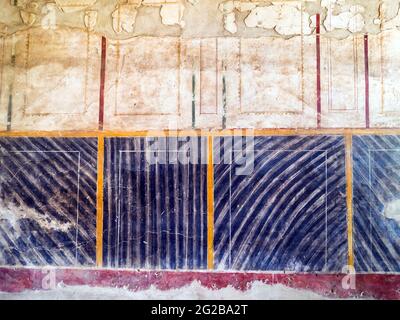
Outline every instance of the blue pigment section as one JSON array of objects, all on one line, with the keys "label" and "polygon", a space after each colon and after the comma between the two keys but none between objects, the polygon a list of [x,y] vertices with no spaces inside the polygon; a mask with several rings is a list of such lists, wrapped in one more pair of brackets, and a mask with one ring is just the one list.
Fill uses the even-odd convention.
[{"label": "blue pigment section", "polygon": [[[126,268],[187,270],[188,269],[206,269],[207,265],[207,165],[204,159],[206,155],[206,138],[184,138],[180,142],[173,138],[158,138],[160,144],[156,153],[152,153],[154,142],[152,138],[111,138],[105,140],[104,219],[104,266]],[[157,161],[149,161],[150,154],[156,155]]]},{"label": "blue pigment section", "polygon": [[[292,271],[301,272],[339,272],[347,263],[346,187],[345,170],[345,149],[343,137],[330,136],[296,137],[256,137],[254,141],[232,141],[231,137],[215,138],[214,145],[215,169],[215,258],[216,268],[221,270]],[[246,145],[248,150],[254,150],[254,169],[244,173],[236,169],[247,166],[240,162],[240,152],[246,152]]]},{"label": "blue pigment section", "polygon": [[97,139],[35,138],[0,138],[0,265],[43,266],[47,265],[56,266],[91,266],[95,264],[96,241],[96,179],[97,157]]},{"label": "blue pigment section", "polygon": [[400,266],[400,158],[400,136],[354,136],[353,140],[354,186],[354,237],[355,265],[357,272],[400,272]]}]

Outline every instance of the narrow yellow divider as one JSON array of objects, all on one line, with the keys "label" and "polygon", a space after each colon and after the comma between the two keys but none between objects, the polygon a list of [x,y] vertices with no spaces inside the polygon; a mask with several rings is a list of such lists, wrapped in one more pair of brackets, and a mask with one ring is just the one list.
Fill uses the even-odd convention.
[{"label": "narrow yellow divider", "polygon": [[97,175],[97,210],[96,233],[96,263],[97,267],[102,267],[103,263],[103,205],[104,207],[103,198],[104,160],[104,136],[100,133],[98,136],[98,152]]},{"label": "narrow yellow divider", "polygon": [[348,133],[345,137],[346,162],[346,187],[347,209],[347,217],[348,239],[348,265],[354,268],[354,263],[353,240],[353,174],[352,151],[352,135]]},{"label": "narrow yellow divider", "polygon": [[214,269],[214,176],[213,153],[213,136],[209,135],[208,138],[208,150],[207,183],[207,201],[208,223],[208,255],[207,259],[208,263],[208,269],[210,270]]}]

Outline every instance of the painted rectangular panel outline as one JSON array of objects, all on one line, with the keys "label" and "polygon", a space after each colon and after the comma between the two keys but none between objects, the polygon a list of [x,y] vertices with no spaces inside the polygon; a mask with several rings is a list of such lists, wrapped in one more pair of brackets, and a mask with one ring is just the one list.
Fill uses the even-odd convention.
[{"label": "painted rectangular panel outline", "polygon": [[330,113],[357,112],[359,111],[359,105],[358,101],[360,93],[360,91],[358,88],[358,82],[362,75],[359,74],[358,69],[359,63],[358,46],[361,42],[358,35],[353,35],[353,53],[354,87],[353,85],[354,93],[354,104],[353,108],[344,109],[342,108],[334,108],[333,105],[332,91],[333,85],[332,74],[332,42],[331,38],[327,38],[329,55],[328,56],[328,110]]},{"label": "painted rectangular panel outline", "polygon": [[[24,97],[23,114],[25,116],[47,116],[70,115],[82,115],[86,113],[88,108],[88,96],[87,98],[88,84],[89,63],[90,57],[90,32],[87,33],[86,46],[85,73],[85,85],[83,89],[82,87],[83,93],[82,95],[83,99],[84,112],[63,112],[59,113],[59,112],[53,113],[55,112],[47,113],[34,113],[26,112],[29,104],[28,99],[29,95],[27,94],[27,90],[25,89]],[[25,73],[25,88],[29,88],[30,78],[29,65],[29,61],[31,45],[31,36],[29,28],[25,35],[26,39],[25,50],[26,48],[25,55],[25,63],[24,67]]]},{"label": "painted rectangular panel outline", "polygon": [[[300,115],[304,113],[305,106],[304,97],[304,90],[305,86],[304,79],[304,47],[305,43],[304,42],[304,38],[303,34],[300,35],[301,39],[300,53],[301,59],[301,83],[300,87],[301,95],[300,100],[301,98],[301,111],[294,111],[288,110],[284,111],[276,109],[271,109],[268,111],[243,111],[243,97],[242,92],[243,88],[242,69],[242,38],[240,38],[239,43],[239,75],[240,81],[239,85],[240,105],[240,114],[250,115],[254,114],[263,115],[270,115],[277,114],[286,115],[284,114]],[[252,40],[257,39],[256,37]],[[249,40],[251,39],[246,39]]]},{"label": "painted rectangular panel outline", "polygon": [[[116,56],[115,65],[118,72],[116,78],[111,81],[114,82],[115,90],[115,95],[114,108],[113,115],[119,117],[149,116],[174,116],[181,117],[181,99],[182,69],[182,46],[181,39],[176,37],[169,37],[168,40],[175,39],[177,46],[177,59],[178,59],[176,72],[177,76],[177,99],[178,105],[176,109],[174,109],[178,112],[173,112],[165,113],[161,112],[153,113],[118,113],[118,91],[121,74],[120,62],[121,58],[121,42],[123,41],[118,40],[113,43],[115,45],[117,53]],[[146,38],[151,39],[165,39],[160,37],[141,37],[142,40]],[[123,46],[130,42],[125,42],[127,43],[122,43]]]},{"label": "painted rectangular panel outline", "polygon": [[[369,194],[371,194],[373,189],[372,188],[372,179],[373,175],[376,176],[372,167],[372,162],[373,156],[372,158],[371,153],[376,152],[376,153],[381,152],[385,153],[386,152],[396,152],[400,153],[400,149],[398,148],[389,148],[387,149],[368,149],[368,166],[369,170],[368,174],[369,190]],[[369,217],[368,221],[369,227],[369,256],[371,260],[371,262],[373,257],[372,252],[373,252],[372,247],[372,231],[371,226],[372,216],[372,212],[371,205],[369,205]]]},{"label": "painted rectangular panel outline", "polygon": [[203,58],[202,60],[203,54],[202,55],[203,50],[203,40],[206,40],[204,39],[200,39],[200,115],[218,115],[218,94],[219,96],[218,90],[219,86],[218,82],[219,78],[219,58],[218,49],[219,51],[218,42],[218,37],[216,37],[215,40],[215,74],[216,80],[215,78],[216,83],[215,96],[215,112],[211,113],[212,112],[203,112],[203,98],[202,100],[203,94],[202,85],[204,80],[203,73]]},{"label": "painted rectangular panel outline", "polygon": [[390,116],[397,115],[395,116],[400,115],[400,106],[398,111],[385,111],[385,87],[384,66],[384,35],[383,33],[379,35],[380,59],[381,64],[380,68],[381,74],[380,73],[381,91],[381,101],[380,114]]},{"label": "painted rectangular panel outline", "polygon": [[[28,150],[12,151],[6,150],[7,153],[38,153],[42,154],[57,153],[77,153],[78,155],[77,168],[77,185],[76,204],[77,202],[76,211],[75,242],[75,260],[77,264],[78,262],[78,246],[79,224],[79,216],[80,194],[80,182],[81,160],[81,152],[79,151],[61,150],[35,150],[37,151],[32,150]],[[4,155],[0,155],[0,157],[4,157]]]},{"label": "painted rectangular panel outline", "polygon": [[[255,149],[251,150],[247,150],[247,152],[285,152],[302,153],[300,152],[309,153],[323,153],[325,156],[325,210],[325,261],[324,270],[328,269],[327,268],[328,254],[328,214],[327,210],[328,204],[328,150],[321,150],[317,149],[313,150],[304,150],[282,149],[277,149],[273,150],[265,149]],[[231,183],[232,177],[232,164],[229,167],[229,265],[228,269],[232,268],[232,255],[231,257],[232,249],[232,208],[231,203],[232,187]],[[233,152],[242,152],[243,150],[232,149]],[[263,272],[268,272],[268,270],[263,270]],[[309,270],[310,273],[314,270]],[[318,269],[313,271],[319,271]]]},{"label": "painted rectangular panel outline", "polygon": [[[122,190],[121,182],[122,172],[121,174],[122,166],[122,154],[125,153],[184,153],[188,152],[185,150],[160,150],[156,151],[152,150],[118,150],[119,154],[118,165],[118,182],[117,195],[118,199],[117,204],[117,210],[116,214],[118,223],[117,232],[117,243],[116,254],[117,258],[116,259],[118,265],[119,260],[120,244],[121,244],[120,239],[120,232],[121,210],[121,188]],[[185,250],[185,265],[187,268],[189,259],[188,258],[188,244],[186,243]],[[189,241],[189,235],[187,234],[185,236],[186,242]],[[189,228],[186,224],[185,229],[188,234]],[[187,175],[188,185],[190,180],[189,177],[191,175]],[[207,236],[206,239],[202,239],[201,241],[207,241]],[[147,245],[146,250],[150,249]],[[167,164],[159,164],[162,165],[169,165]],[[189,165],[189,163],[184,165]]]}]

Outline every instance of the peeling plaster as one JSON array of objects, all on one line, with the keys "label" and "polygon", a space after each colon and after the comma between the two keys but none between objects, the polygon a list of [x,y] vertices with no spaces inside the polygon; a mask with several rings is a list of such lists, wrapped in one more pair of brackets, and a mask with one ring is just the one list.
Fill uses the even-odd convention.
[{"label": "peeling plaster", "polygon": [[384,216],[389,219],[391,219],[395,221],[399,224],[400,224],[400,200],[394,200],[396,201],[389,202],[386,206],[384,212]]},{"label": "peeling plaster", "polygon": [[[111,39],[125,39],[137,36],[181,36],[185,38],[200,37],[213,37],[231,35],[246,37],[275,36],[288,37],[300,34],[307,35],[315,31],[315,14],[320,13],[322,26],[321,33],[331,37],[344,38],[353,33],[378,33],[383,30],[394,29],[400,25],[399,6],[398,0],[292,0],[271,1],[267,0],[253,1],[227,0],[126,0],[122,1],[112,0],[85,0],[75,7],[76,2],[69,0],[58,0],[54,3],[40,0],[34,1],[28,0],[15,2],[8,0],[0,0],[0,6],[5,9],[0,12],[0,23],[6,26],[7,34],[39,25],[44,28],[63,27],[79,28],[103,35]],[[93,12],[92,19],[97,11],[97,19],[87,20],[85,12]]]},{"label": "peeling plaster", "polygon": [[4,225],[4,221],[8,222],[17,234],[22,234],[20,227],[20,221],[27,219],[34,221],[43,229],[49,231],[57,231],[66,232],[75,226],[69,222],[62,223],[52,218],[46,214],[42,214],[38,212],[31,208],[25,207],[19,207],[11,203],[5,205],[4,201],[0,201],[0,222]]},{"label": "peeling plaster", "polygon": [[322,0],[321,6],[327,10],[327,16],[323,24],[327,32],[337,29],[344,29],[354,33],[363,31],[365,25],[365,21],[363,15],[362,15],[365,11],[364,6],[358,5],[347,5],[344,0]]},{"label": "peeling plaster", "polygon": [[185,6],[180,3],[174,3],[170,4],[162,5],[160,10],[160,14],[162,19],[162,23],[165,25],[178,25],[183,28],[185,27],[185,23],[183,19],[184,12]]},{"label": "peeling plaster", "polygon": [[26,291],[19,293],[0,293],[0,299],[5,300],[22,299],[35,300],[39,299],[62,300],[66,299],[91,300],[113,299],[128,300],[137,300],[154,299],[167,300],[182,299],[219,300],[224,299],[247,300],[252,299],[275,300],[283,299],[304,300],[324,300],[328,298],[308,290],[295,289],[280,284],[272,285],[265,284],[259,281],[254,282],[247,290],[243,291],[238,290],[230,286],[217,290],[210,289],[203,286],[197,281],[192,282],[194,283],[178,289],[161,290],[153,286],[145,290],[131,291],[126,288],[109,288],[82,286],[68,286],[61,284],[51,290]]},{"label": "peeling plaster", "polygon": [[300,3],[286,4],[281,3],[265,7],[257,7],[253,9],[245,20],[246,27],[255,27],[269,29],[274,28],[279,34],[288,36],[301,34],[308,35],[312,33],[312,29],[310,27],[310,15],[306,12],[302,12],[302,7]]}]

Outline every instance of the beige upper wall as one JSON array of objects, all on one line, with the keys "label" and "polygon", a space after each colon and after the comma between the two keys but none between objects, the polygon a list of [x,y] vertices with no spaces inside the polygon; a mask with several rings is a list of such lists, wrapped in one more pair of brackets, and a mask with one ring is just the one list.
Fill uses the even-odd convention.
[{"label": "beige upper wall", "polygon": [[[1,0],[4,10],[0,10],[0,16],[6,36],[0,36],[0,130],[97,130],[99,123],[101,57],[105,66],[104,100],[104,130],[184,129],[197,128],[363,128],[368,125],[378,128],[400,128],[400,92],[397,73],[400,63],[399,1],[364,1],[325,0],[321,1],[292,1],[268,3],[199,0],[198,5],[184,2],[185,8],[172,0],[162,7],[153,0],[132,0],[115,11],[116,1],[85,0],[89,6],[78,7],[69,0],[59,0],[55,3],[34,3],[20,0],[13,5],[8,1]],[[321,12],[321,37],[316,36],[312,23],[315,12]],[[101,35],[107,35],[106,47],[103,53]],[[180,26],[167,26],[162,23],[160,15],[166,25],[177,22]],[[367,30],[370,37],[363,37]],[[135,25],[131,24],[136,14]]]},{"label": "beige upper wall", "polygon": [[[289,0],[278,1],[250,0],[245,1],[221,0],[127,0],[123,1],[109,0],[56,0],[52,1],[10,0],[0,0],[0,32],[9,34],[28,27],[29,25],[50,27],[54,23],[59,26],[67,26],[85,29],[89,27],[95,32],[113,39],[129,38],[136,36],[181,36],[185,38],[198,37],[234,36],[251,37],[275,35],[276,36],[289,36],[301,33],[298,28],[306,34],[314,31],[313,25],[314,15],[320,12],[323,25],[322,33],[329,29],[328,35],[344,38],[350,34],[350,30],[359,32],[377,33],[386,26],[393,28],[400,24],[400,18],[396,18],[398,11],[398,0],[308,0],[301,1]],[[385,18],[391,21],[382,26]],[[299,11],[295,5],[302,6]],[[76,3],[88,5],[76,6]],[[378,10],[381,3],[383,10]],[[118,4],[120,9],[116,11]]]}]

